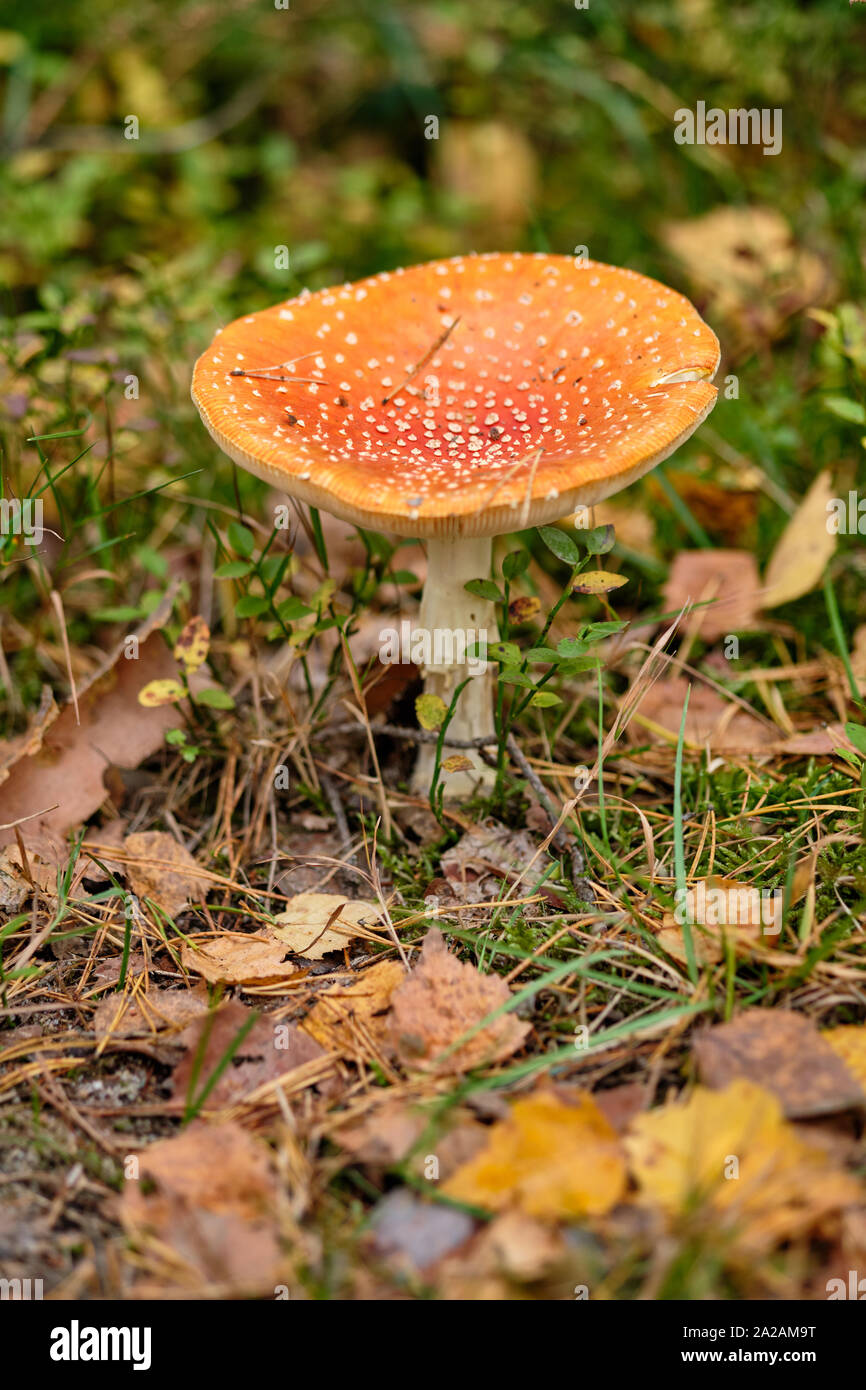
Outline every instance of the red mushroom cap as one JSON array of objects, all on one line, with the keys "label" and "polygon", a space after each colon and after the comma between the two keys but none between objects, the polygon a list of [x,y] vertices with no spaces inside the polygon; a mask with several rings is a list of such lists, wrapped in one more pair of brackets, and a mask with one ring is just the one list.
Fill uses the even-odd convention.
[{"label": "red mushroom cap", "polygon": [[288,493],[354,523],[407,536],[438,537],[496,534],[551,521],[615,493],[673,452],[707,416],[718,395],[710,381],[719,363],[718,340],[685,297],[636,272],[562,256],[494,253],[427,263],[313,293],[236,320],[220,332],[195,367],[191,394],[211,435],[229,457]]}]

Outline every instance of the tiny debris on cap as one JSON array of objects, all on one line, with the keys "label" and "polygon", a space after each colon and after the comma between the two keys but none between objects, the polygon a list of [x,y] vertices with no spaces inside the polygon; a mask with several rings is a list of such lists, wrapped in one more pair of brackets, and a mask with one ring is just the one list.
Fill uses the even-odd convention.
[{"label": "tiny debris on cap", "polygon": [[419,265],[313,293],[236,320],[219,332],[194,369],[192,396],[212,437],[229,457],[288,493],[359,525],[419,537],[489,535],[513,529],[518,508],[522,525],[542,524],[604,499],[659,463],[693,432],[714,406],[717,393],[711,382],[719,361],[718,340],[685,297],[636,272],[559,255],[490,253]]}]

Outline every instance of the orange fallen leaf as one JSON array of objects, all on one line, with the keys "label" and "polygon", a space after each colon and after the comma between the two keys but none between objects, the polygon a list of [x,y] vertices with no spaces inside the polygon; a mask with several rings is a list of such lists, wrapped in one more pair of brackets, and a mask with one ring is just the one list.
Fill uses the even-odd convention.
[{"label": "orange fallen leaf", "polygon": [[529,1216],[553,1220],[604,1214],[625,1195],[626,1167],[619,1139],[588,1093],[579,1093],[568,1105],[551,1092],[543,1091],[514,1103],[507,1119],[493,1126],[486,1148],[444,1183],[442,1191],[452,1199],[496,1211],[519,1210]]},{"label": "orange fallen leaf", "polygon": [[359,976],[348,981],[340,980],[322,991],[300,1027],[327,1051],[354,1057],[365,1056],[382,1044],[386,1027],[385,1015],[394,992],[405,978],[405,971],[400,963],[393,961],[382,961],[367,968]]},{"label": "orange fallen leaf", "polygon": [[251,935],[226,933],[209,937],[193,945],[185,940],[181,946],[181,961],[185,968],[198,974],[211,983],[247,984],[288,979],[299,974],[297,966],[284,960],[288,950],[285,943]]},{"label": "orange fallen leaf", "polygon": [[[410,1069],[422,1069],[440,1075],[454,1074],[505,1059],[522,1045],[530,1026],[519,1021],[510,1013],[504,1013],[479,1029],[481,1021],[512,998],[507,986],[498,974],[482,975],[472,964],[464,963],[448,951],[440,929],[434,927],[427,933],[419,964],[393,995],[389,1033],[397,1056]],[[455,1046],[465,1034],[475,1029],[474,1035]]]}]

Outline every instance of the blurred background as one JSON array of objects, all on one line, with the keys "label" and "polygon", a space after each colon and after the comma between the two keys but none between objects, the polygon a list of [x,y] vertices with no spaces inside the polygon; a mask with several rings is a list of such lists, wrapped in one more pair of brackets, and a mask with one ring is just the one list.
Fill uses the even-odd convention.
[{"label": "blurred background", "polygon": [[[617,518],[620,559],[651,593],[675,547],[686,545],[770,546],[819,467],[833,465],[841,496],[863,468],[865,341],[862,312],[866,215],[866,4],[713,0],[592,0],[582,9],[566,0],[326,0],[273,0],[0,4],[0,439],[6,492],[25,497],[45,457],[56,474],[87,450],[86,458],[45,501],[66,541],[57,566],[76,566],[95,545],[112,544],[105,576],[83,579],[69,596],[70,633],[85,653],[100,623],[141,613],[142,592],[165,572],[165,546],[200,540],[202,517],[176,498],[255,498],[262,486],[219,460],[187,397],[191,366],[220,323],[301,291],[419,260],[490,248],[575,252],[655,275],[691,296],[722,339],[724,396],[708,424],[667,469],[628,494]],[[760,145],[683,145],[674,141],[676,111],[707,106],[783,109],[783,150],[767,156]],[[44,598],[30,564],[3,568],[7,609],[36,623]],[[42,671],[8,621],[6,631],[24,707],[38,695]],[[862,589],[862,562],[856,557],[839,580],[843,611]]]}]

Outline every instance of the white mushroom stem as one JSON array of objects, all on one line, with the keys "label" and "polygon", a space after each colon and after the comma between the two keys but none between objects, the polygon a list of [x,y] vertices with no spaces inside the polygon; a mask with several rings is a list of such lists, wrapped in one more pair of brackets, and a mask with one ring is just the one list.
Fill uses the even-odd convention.
[{"label": "white mushroom stem", "polygon": [[[479,786],[492,784],[496,773],[482,759],[478,750],[455,749],[448,740],[469,740],[494,734],[493,704],[495,689],[495,667],[492,663],[479,673],[480,660],[475,654],[475,643],[487,644],[498,639],[494,603],[468,593],[464,586],[472,579],[489,578],[493,545],[490,537],[427,541],[428,571],[417,624],[413,633],[413,651],[422,650],[425,656],[421,668],[425,681],[425,692],[437,695],[449,706],[455,690],[469,676],[469,682],[460,695],[446,737],[442,758],[461,751],[473,764],[473,770],[444,775],[445,796],[466,796]],[[435,743],[422,744],[411,783],[415,793],[428,795],[435,764]]]}]

